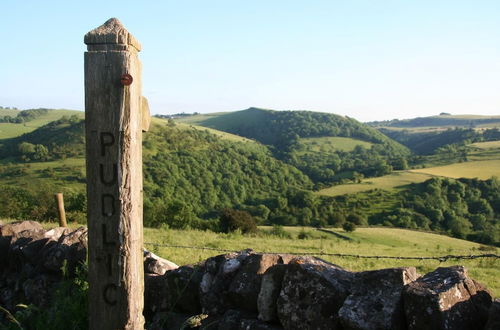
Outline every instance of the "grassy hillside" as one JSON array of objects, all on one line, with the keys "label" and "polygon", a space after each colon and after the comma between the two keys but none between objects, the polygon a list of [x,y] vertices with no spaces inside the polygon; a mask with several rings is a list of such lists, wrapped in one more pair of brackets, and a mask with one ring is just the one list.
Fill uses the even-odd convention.
[{"label": "grassy hillside", "polygon": [[317,137],[315,138],[305,138],[299,139],[300,143],[304,145],[305,149],[298,152],[300,154],[307,152],[323,152],[342,151],[349,152],[354,150],[356,146],[361,146],[367,149],[371,148],[373,143],[364,141],[359,139],[343,137]]},{"label": "grassy hillside", "polygon": [[[179,129],[196,129],[196,130],[208,132],[224,140],[226,140],[236,142],[246,142],[255,143],[255,141],[244,137],[226,132],[225,132],[210,128],[197,125],[181,123],[177,123]],[[161,123],[164,125],[169,125],[165,122]]]},{"label": "grassy hillside", "polygon": [[475,148],[477,148],[481,150],[500,150],[500,141],[489,141],[487,142],[478,142],[470,144],[470,147]]},{"label": "grassy hillside", "polygon": [[13,109],[8,109],[0,108],[0,117],[7,116],[15,117],[21,111]]},{"label": "grassy hillside", "polygon": [[72,191],[84,191],[85,175],[85,158],[71,158],[42,162],[16,163],[0,164],[0,186],[7,186],[18,187],[28,189],[44,187],[52,187],[56,190],[47,192],[49,193]]},{"label": "grassy hillside", "polygon": [[71,157],[84,157],[84,121],[75,116],[69,117],[65,116],[42,126],[32,131],[13,138],[0,140],[0,155],[3,159],[2,162],[20,160],[52,160]]},{"label": "grassy hillside", "polygon": [[[0,140],[19,136],[25,133],[29,133],[42,126],[47,124],[52,121],[57,120],[64,116],[68,116],[69,117],[75,115],[79,118],[84,118],[84,112],[80,111],[60,109],[58,110],[54,110],[50,109],[47,114],[42,115],[37,118],[24,123],[0,123]],[[13,114],[7,113],[4,114],[0,113],[0,116],[7,115],[11,115]],[[0,110],[4,112],[7,111],[15,111],[13,110]],[[20,112],[21,111],[17,111],[16,114]]]},{"label": "grassy hillside", "polygon": [[[341,194],[337,191],[321,191],[318,195],[312,192],[313,182],[327,182],[333,178],[341,180],[354,178],[364,184],[344,186],[350,192],[376,188],[389,189],[430,178],[431,174],[405,171],[367,183],[362,178],[391,172],[396,156],[400,154],[400,166],[404,166],[405,158],[384,141],[388,139],[376,131],[382,138],[377,143],[377,133],[369,141],[363,139],[371,130],[356,122],[337,120],[337,116],[304,112],[278,112],[258,109],[243,113],[257,112],[259,116],[277,116],[283,120],[275,122],[278,136],[290,133],[287,127],[294,127],[305,136],[292,135],[292,143],[286,148],[279,144],[269,147],[247,138],[201,126],[154,119],[152,128],[144,137],[144,159],[145,222],[149,226],[167,225],[173,228],[195,227],[200,228],[216,228],[221,211],[227,207],[249,212],[259,223],[289,225],[342,225],[346,220],[360,225],[379,223],[410,228],[428,228],[433,223],[432,229],[442,230],[454,235],[478,237],[484,242],[496,244],[496,237],[484,241],[479,235],[487,227],[470,225],[477,219],[466,211],[457,213],[465,222],[465,227],[456,232],[448,222],[429,214],[428,220],[405,209],[401,195],[408,187],[401,188],[397,193],[378,190],[360,195],[333,197]],[[52,193],[58,191],[66,192],[71,201],[70,212],[83,214],[85,203],[83,192],[85,177],[83,166],[83,122],[75,116],[57,120],[16,138],[2,140],[0,168],[0,194],[7,196],[0,205],[0,215],[11,217],[43,219],[53,217],[48,205],[52,205]],[[499,168],[493,162],[488,168],[477,166],[500,158],[499,150],[491,143],[487,145],[476,144],[470,147],[468,168],[475,168],[482,173]],[[352,136],[309,136],[313,134],[331,134],[335,132]],[[499,212],[486,213],[488,222]],[[373,217],[378,215],[385,217],[379,222]],[[330,119],[336,124],[322,125]],[[281,156],[287,163],[277,159],[276,155]]]},{"label": "grassy hillside", "polygon": [[[150,131],[144,135],[143,160],[145,195],[145,218],[148,225],[158,225],[165,223],[175,227],[210,225],[200,223],[200,218],[210,219],[217,218],[219,211],[226,207],[240,208],[249,212],[261,221],[267,221],[268,217],[287,212],[293,220],[297,222],[291,215],[301,210],[293,207],[293,200],[302,201],[294,197],[301,194],[302,189],[311,189],[312,182],[297,169],[274,158],[265,146],[241,137],[208,129],[181,124],[172,126],[162,120],[155,120]],[[30,216],[31,209],[41,206],[38,201],[43,194],[48,195],[61,191],[76,195],[83,192],[85,179],[83,155],[83,122],[72,118],[57,120],[34,131],[16,138],[4,140],[1,150],[0,175],[1,193],[12,197],[11,201],[0,208],[4,216],[19,217]],[[46,157],[42,159],[38,155],[40,150],[45,150]],[[37,220],[52,214],[46,213],[37,215]],[[78,210],[83,211],[83,203]]]},{"label": "grassy hillside", "polygon": [[329,113],[324,113],[308,111],[277,111],[265,109],[253,108],[245,110],[222,114],[197,122],[200,125],[214,128],[250,138],[255,139],[260,142],[278,147],[287,142],[281,140],[288,139],[331,136],[350,137],[359,139],[364,141],[376,143],[386,143],[396,149],[404,150],[404,148],[387,138],[382,134],[353,119]]},{"label": "grassy hillside", "polygon": [[[459,255],[465,255],[500,252],[498,248],[489,248],[485,250],[481,245],[466,241],[429,233],[390,228],[360,228],[352,233],[338,232],[353,239],[353,241],[341,240],[330,234],[317,231],[313,228],[285,227],[285,231],[289,234],[290,238],[282,238],[268,234],[261,234],[254,236],[235,234],[223,234],[204,231],[161,229],[145,229],[145,246],[150,250],[169,260],[181,265],[200,261],[220,253],[214,251],[172,248],[152,245],[147,243],[193,246],[235,250],[250,248],[259,251],[301,253],[335,253],[380,256],[439,256],[452,254]],[[500,296],[500,261],[493,259],[430,261],[383,259],[363,259],[320,256],[324,259],[354,271],[377,269],[391,267],[415,266],[421,274],[431,271],[438,267],[449,266],[458,264],[467,266],[472,277],[485,284],[491,289],[496,296]],[[299,232],[305,232],[309,239],[297,239]],[[262,227],[262,231],[270,232],[271,228]]]},{"label": "grassy hillside", "polygon": [[391,190],[396,188],[400,188],[409,184],[422,182],[436,176],[455,178],[478,178],[484,180],[488,179],[494,176],[500,177],[500,160],[485,160],[483,161],[472,161],[441,166],[401,171],[396,171],[387,175],[375,178],[370,178],[362,179],[360,183],[350,183],[333,186],[319,190],[317,194],[328,196],[336,196],[355,193],[377,189]]},{"label": "grassy hillside", "polygon": [[351,194],[376,189],[391,190],[405,186],[412,183],[417,183],[425,181],[431,178],[432,174],[423,173],[415,171],[406,170],[404,171],[396,171],[390,174],[381,177],[364,179],[359,183],[352,183],[337,185],[327,188],[319,190],[317,194],[328,196],[338,196],[346,194]]},{"label": "grassy hillside", "polygon": [[198,125],[203,122],[209,119],[218,117],[224,115],[228,114],[228,112],[218,112],[216,113],[200,114],[185,116],[175,118],[175,121],[180,123],[189,124],[193,124]]},{"label": "grassy hillside", "polygon": [[485,160],[483,161],[472,161],[429,168],[410,170],[410,172],[415,173],[427,174],[435,176],[440,176],[454,178],[477,178],[485,180],[493,176],[500,177],[500,160]]}]

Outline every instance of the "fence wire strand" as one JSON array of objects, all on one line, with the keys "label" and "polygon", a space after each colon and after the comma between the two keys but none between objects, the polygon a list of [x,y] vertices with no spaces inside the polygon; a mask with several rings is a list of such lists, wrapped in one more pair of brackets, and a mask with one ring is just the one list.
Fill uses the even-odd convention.
[{"label": "fence wire strand", "polygon": [[[487,258],[500,259],[500,255],[489,253],[490,254],[468,255],[455,255],[433,256],[381,256],[361,255],[353,254],[333,253],[329,253],[321,251],[317,252],[286,252],[254,251],[255,253],[266,254],[289,255],[322,256],[327,256],[345,258],[372,259],[385,259],[408,260],[436,260],[440,262],[444,262],[448,260],[469,260],[483,258]],[[185,249],[205,250],[226,253],[239,252],[241,251],[236,250],[206,247],[197,246],[175,245],[154,243],[150,242],[146,242],[143,244],[158,247]]]}]

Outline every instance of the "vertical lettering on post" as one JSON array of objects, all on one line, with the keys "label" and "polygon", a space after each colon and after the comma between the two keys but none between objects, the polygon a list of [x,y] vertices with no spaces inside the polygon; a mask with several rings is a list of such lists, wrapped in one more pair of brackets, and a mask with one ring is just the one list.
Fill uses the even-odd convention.
[{"label": "vertical lettering on post", "polygon": [[142,248],[142,154],[141,85],[141,65],[138,58],[139,44],[117,19],[110,19],[103,25],[86,34],[84,41],[87,45],[85,56],[85,97],[87,192],[88,203],[89,297],[89,329],[144,329],[144,319],[142,315],[144,282],[143,275]]}]

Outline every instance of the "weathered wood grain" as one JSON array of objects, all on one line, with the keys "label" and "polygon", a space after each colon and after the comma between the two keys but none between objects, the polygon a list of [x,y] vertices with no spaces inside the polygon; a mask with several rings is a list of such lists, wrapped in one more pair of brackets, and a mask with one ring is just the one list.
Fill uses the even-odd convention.
[{"label": "weathered wood grain", "polygon": [[[142,250],[143,245],[142,218],[142,168],[141,65],[136,52],[141,49],[139,43],[123,26],[117,19],[110,19],[102,26],[87,33],[84,40],[88,47],[85,57],[86,166],[87,171],[88,225],[89,251],[89,329],[144,329],[143,309],[143,273]],[[132,84],[124,87],[120,81],[122,74],[130,74],[133,78]]]}]

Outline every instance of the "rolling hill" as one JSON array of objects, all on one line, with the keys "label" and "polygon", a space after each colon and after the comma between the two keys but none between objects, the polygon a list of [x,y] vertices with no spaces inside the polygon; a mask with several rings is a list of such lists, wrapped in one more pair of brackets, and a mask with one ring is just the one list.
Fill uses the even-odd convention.
[{"label": "rolling hill", "polygon": [[[6,116],[9,116],[14,119],[17,117],[21,117],[23,121],[17,122],[0,122],[0,140],[19,136],[25,133],[31,132],[40,127],[65,116],[67,117],[76,116],[82,120],[85,114],[81,111],[61,109],[38,109],[18,110],[0,109],[0,120]],[[24,113],[34,112],[40,110],[47,110],[42,113],[31,118],[21,115]]]},{"label": "rolling hill", "polygon": [[[218,211],[226,207],[236,207],[247,210],[263,222],[270,216],[279,216],[288,207],[293,207],[293,202],[282,204],[287,197],[301,201],[298,196],[302,190],[312,189],[312,181],[297,169],[274,158],[264,145],[233,135],[208,129],[186,125],[169,125],[166,121],[155,119],[151,131],[144,135],[143,155],[146,223],[152,225],[167,223],[172,226],[187,226],[200,222],[200,218],[209,219],[215,217]],[[81,198],[85,180],[83,154],[84,147],[83,122],[73,117],[56,120],[33,131],[14,138],[1,140],[0,179],[2,194],[13,197],[0,208],[0,214],[7,217],[29,217],[34,208],[40,213],[30,217],[39,219],[52,215],[39,204],[51,205],[44,196],[61,190],[67,193],[69,199]],[[76,207],[69,207],[70,212],[83,212],[84,203]],[[45,150],[45,158],[37,156],[40,150]],[[298,211],[290,210],[291,214]]]},{"label": "rolling hill", "polygon": [[373,129],[351,118],[333,114],[308,111],[278,111],[256,108],[250,108],[245,110],[215,115],[202,120],[188,119],[196,124],[254,139],[266,145],[281,146],[288,146],[294,139],[301,138],[320,137],[329,136],[350,137],[373,143],[384,143],[401,152],[406,152],[405,148],[392,141]]},{"label": "rolling hill", "polygon": [[[463,237],[469,237],[488,243],[496,243],[496,229],[492,230],[494,236],[482,236],[483,227],[471,227],[476,215],[462,210],[459,215],[463,228],[455,229],[447,222],[440,223],[432,217],[427,219],[402,206],[418,192],[409,190],[408,184],[435,177],[431,174],[406,171],[391,172],[397,165],[405,168],[409,151],[374,129],[348,118],[320,113],[251,109],[240,112],[205,116],[200,120],[190,116],[190,122],[175,123],[174,121],[155,118],[150,132],[143,135],[144,197],[145,224],[149,226],[167,225],[173,228],[217,228],[219,212],[227,207],[248,212],[260,223],[286,225],[340,226],[347,221],[362,225],[380,223],[401,227],[429,229],[429,223],[435,223],[434,229]],[[53,192],[62,191],[66,193],[68,214],[75,219],[83,219],[85,206],[84,185],[85,181],[83,123],[76,115],[58,119],[20,136],[0,140],[0,192],[5,198],[0,207],[0,216],[18,218],[46,219],[56,216],[50,208]],[[311,191],[325,183],[354,179],[373,192],[340,196],[337,192],[325,191],[316,194]],[[468,155],[470,162],[462,164],[476,164],[499,152],[495,143],[473,144]],[[392,172],[391,176],[368,179],[362,177],[378,176]],[[477,185],[476,181],[466,181],[464,186]],[[215,126],[229,130],[233,133],[220,131]],[[240,127],[246,132],[247,137],[241,136]],[[230,123],[228,118],[236,118],[236,123]],[[400,216],[408,221],[396,221]],[[204,126],[208,120],[213,127]],[[392,188],[399,187],[398,194]],[[496,222],[488,225],[496,228]]]},{"label": "rolling hill", "polygon": [[374,129],[353,119],[333,114],[307,111],[278,111],[255,108],[234,112],[191,116],[179,119],[181,121],[216,129],[234,134],[258,141],[270,147],[275,157],[299,169],[318,185],[326,185],[336,182],[353,179],[359,175],[369,177],[387,174],[394,168],[404,167],[405,159],[410,153],[408,149]]}]

